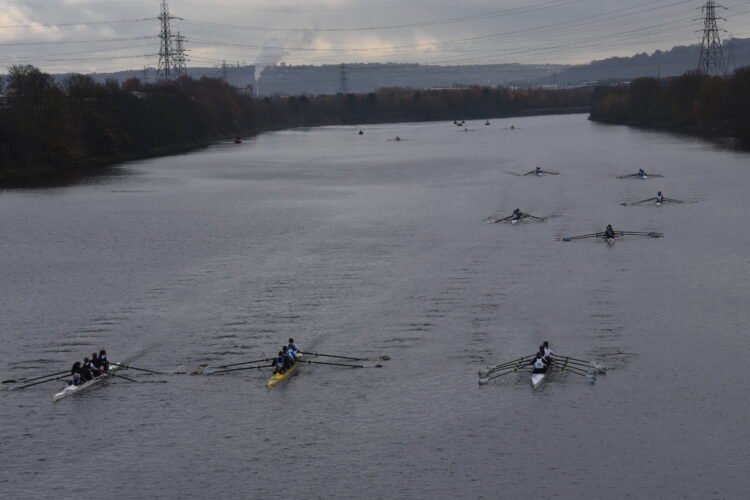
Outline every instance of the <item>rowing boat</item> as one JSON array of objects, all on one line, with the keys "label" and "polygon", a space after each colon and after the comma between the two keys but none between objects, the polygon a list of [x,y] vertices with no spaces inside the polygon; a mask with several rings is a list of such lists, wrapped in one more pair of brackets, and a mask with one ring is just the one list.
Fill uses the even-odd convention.
[{"label": "rowing boat", "polygon": [[[271,377],[267,384],[267,388],[271,388],[290,377],[296,370],[301,361],[297,360],[284,373],[274,373]],[[301,358],[303,354],[298,354],[298,357]]]},{"label": "rowing boat", "polygon": [[[102,381],[111,378],[105,374],[107,373],[102,373],[101,375],[79,385],[69,385],[57,393],[53,394],[52,399],[54,402],[87,389],[97,384]],[[110,363],[109,373],[119,370],[121,367],[116,363]]]},{"label": "rowing boat", "polygon": [[534,389],[536,389],[543,383],[552,367],[552,364],[549,364],[546,371],[543,373],[532,373],[531,378],[531,382]]}]

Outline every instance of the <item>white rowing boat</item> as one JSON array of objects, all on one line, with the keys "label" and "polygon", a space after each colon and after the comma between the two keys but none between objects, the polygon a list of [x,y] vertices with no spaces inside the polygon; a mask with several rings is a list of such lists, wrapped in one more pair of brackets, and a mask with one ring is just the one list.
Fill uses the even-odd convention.
[{"label": "white rowing boat", "polygon": [[[104,373],[80,385],[69,385],[57,393],[53,394],[52,399],[54,402],[87,389],[111,377]],[[117,363],[110,363],[109,372],[115,372],[121,368]]]},{"label": "white rowing boat", "polygon": [[547,370],[543,373],[532,373],[531,378],[531,382],[534,389],[538,388],[543,382],[546,378],[550,371],[552,367],[551,363],[547,368]]}]

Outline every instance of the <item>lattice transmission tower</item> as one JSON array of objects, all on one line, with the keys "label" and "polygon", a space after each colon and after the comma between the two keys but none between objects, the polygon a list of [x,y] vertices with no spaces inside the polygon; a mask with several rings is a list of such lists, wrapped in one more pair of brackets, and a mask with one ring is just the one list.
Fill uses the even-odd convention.
[{"label": "lattice transmission tower", "polygon": [[175,38],[175,48],[173,58],[173,72],[176,79],[186,74],[187,71],[186,66],[186,59],[184,45],[185,36],[184,38],[178,30],[178,32]]},{"label": "lattice transmission tower", "polygon": [[710,75],[718,75],[727,73],[727,66],[723,54],[722,45],[719,34],[720,30],[717,25],[717,19],[727,21],[722,17],[716,15],[716,9],[727,9],[720,5],[714,0],[707,0],[704,6],[701,8],[702,14],[701,18],[704,22],[703,35],[698,66],[698,70]]},{"label": "lattice transmission tower", "polygon": [[173,19],[182,19],[178,17],[170,15],[167,0],[161,0],[161,11],[157,18],[160,22],[160,42],[159,59],[157,69],[157,80],[169,80],[174,76],[175,58],[175,52],[172,46],[172,38],[170,22]]},{"label": "lattice transmission tower", "polygon": [[343,61],[339,68],[340,70],[340,80],[339,93],[348,93],[348,78],[345,63],[344,65]]}]

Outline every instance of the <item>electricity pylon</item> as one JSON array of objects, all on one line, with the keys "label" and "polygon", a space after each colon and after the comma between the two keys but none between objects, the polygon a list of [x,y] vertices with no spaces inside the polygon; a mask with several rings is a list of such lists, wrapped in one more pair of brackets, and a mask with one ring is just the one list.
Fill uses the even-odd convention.
[{"label": "electricity pylon", "polygon": [[715,75],[726,74],[727,70],[727,66],[724,58],[721,41],[719,35],[719,29],[717,25],[717,19],[727,20],[715,14],[717,8],[725,8],[717,3],[715,0],[707,0],[705,5],[701,8],[703,17],[699,19],[704,20],[703,36],[698,65],[698,70],[709,75]]}]

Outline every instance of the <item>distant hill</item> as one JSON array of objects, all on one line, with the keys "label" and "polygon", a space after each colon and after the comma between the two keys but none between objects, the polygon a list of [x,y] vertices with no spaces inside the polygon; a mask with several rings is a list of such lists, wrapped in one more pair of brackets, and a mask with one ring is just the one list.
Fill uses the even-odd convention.
[{"label": "distant hill", "polygon": [[[640,76],[675,76],[696,68],[699,56],[699,45],[675,47],[667,51],[658,50],[651,54],[642,53],[629,57],[616,57],[593,61],[584,65],[545,65],[509,64],[445,66],[391,63],[352,63],[345,66],[347,92],[366,93],[385,87],[439,88],[474,85],[511,87],[524,86],[556,85],[564,87],[601,82],[627,81]],[[310,65],[294,66],[281,64],[264,68],[258,83],[255,76],[256,68],[252,65],[217,68],[189,68],[188,73],[192,78],[225,76],[230,85],[264,95],[334,94],[341,90],[341,65]],[[750,39],[734,39],[731,44],[725,43],[725,55],[731,59],[732,53],[735,67],[750,65]],[[122,81],[134,77],[152,83],[157,75],[153,67],[143,70],[91,74],[99,82],[112,78]],[[55,75],[60,78],[67,75]]]},{"label": "distant hill", "polygon": [[[656,51],[650,55],[643,53],[637,54],[631,57],[615,57],[594,61],[585,65],[568,67],[555,76],[555,83],[562,85],[573,85],[580,82],[600,81],[626,81],[643,76],[660,77],[676,76],[697,68],[700,52],[700,45],[677,46],[668,51]],[[750,65],[750,39],[733,39],[731,43],[724,42],[724,50],[725,58],[730,58],[730,65],[737,67]],[[553,83],[552,75],[537,81],[541,84],[548,84]]]},{"label": "distant hill", "polygon": [[[493,87],[500,86],[528,86],[565,67],[560,65],[535,65],[513,64],[449,66],[420,65],[416,64],[372,63],[370,64],[349,64],[345,65],[346,87],[349,92],[364,93],[384,87],[437,88],[447,88],[459,86],[478,85]],[[273,66],[265,68],[260,79],[259,88],[261,94],[277,93],[281,94],[320,93],[337,93],[341,88],[341,66]]]}]

